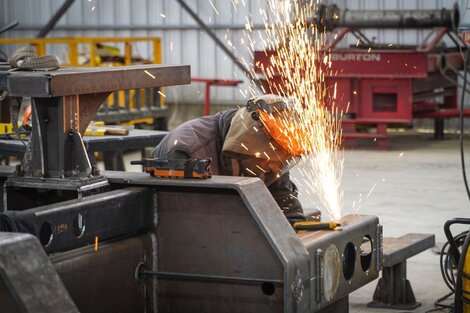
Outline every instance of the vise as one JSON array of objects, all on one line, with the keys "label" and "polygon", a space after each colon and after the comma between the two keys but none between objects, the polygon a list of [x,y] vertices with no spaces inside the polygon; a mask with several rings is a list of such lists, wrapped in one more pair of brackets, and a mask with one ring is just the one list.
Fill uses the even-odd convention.
[{"label": "vise", "polygon": [[189,66],[148,65],[115,68],[61,69],[55,72],[0,72],[0,86],[8,91],[10,97],[31,97],[33,108],[33,132],[28,152],[20,168],[0,167],[0,180],[4,186],[3,210],[13,212],[29,223],[30,234],[0,233],[0,245],[5,253],[0,253],[0,305],[9,312],[80,312],[84,313],[131,312],[348,312],[348,294],[378,277],[382,258],[382,229],[376,216],[352,215],[340,218],[341,229],[295,233],[262,181],[257,178],[215,176],[205,180],[158,178],[142,173],[94,171],[90,165],[80,137],[99,105],[112,90],[151,87],[189,83]]}]

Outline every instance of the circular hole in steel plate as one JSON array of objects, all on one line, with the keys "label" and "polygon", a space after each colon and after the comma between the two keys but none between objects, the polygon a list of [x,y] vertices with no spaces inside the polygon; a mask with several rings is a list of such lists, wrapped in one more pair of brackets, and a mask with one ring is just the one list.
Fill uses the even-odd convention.
[{"label": "circular hole in steel plate", "polygon": [[75,217],[72,224],[72,230],[76,237],[79,238],[84,234],[85,230],[85,220],[81,214],[79,212]]},{"label": "circular hole in steel plate", "polygon": [[356,258],[355,247],[353,243],[352,242],[348,242],[344,250],[343,255],[343,273],[345,280],[349,280],[353,277],[355,268]]},{"label": "circular hole in steel plate", "polygon": [[52,241],[53,237],[53,233],[51,224],[49,222],[45,222],[41,225],[39,233],[39,239],[42,245],[45,247],[49,246]]},{"label": "circular hole in steel plate", "polygon": [[362,240],[362,242],[360,248],[360,258],[362,270],[365,272],[369,270],[371,265],[372,257],[373,245],[371,237],[369,235],[365,235]]},{"label": "circular hole in steel plate", "polygon": [[269,296],[273,295],[275,291],[275,287],[273,283],[263,282],[261,285],[261,289],[263,293],[264,294]]}]

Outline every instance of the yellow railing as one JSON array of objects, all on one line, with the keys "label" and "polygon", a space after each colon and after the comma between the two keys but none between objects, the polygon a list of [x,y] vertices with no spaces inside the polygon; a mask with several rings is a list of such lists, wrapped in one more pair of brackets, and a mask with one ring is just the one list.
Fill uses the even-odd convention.
[{"label": "yellow railing", "polygon": [[[103,64],[99,49],[100,46],[110,43],[124,45],[123,53],[117,48],[110,47],[116,50],[122,55],[122,61],[118,64],[112,62],[112,66],[129,65],[133,64],[133,44],[141,42],[146,42],[152,44],[152,53],[150,63],[160,64],[162,62],[161,49],[161,40],[157,37],[64,37],[62,38],[0,38],[0,45],[25,45],[29,44],[35,46],[40,56],[48,54],[48,47],[55,45],[64,45],[68,47],[67,52],[67,60],[61,64],[67,66],[99,66]],[[153,103],[146,103],[147,100],[154,101],[155,96],[153,92],[151,98],[144,96],[147,91],[144,89],[139,90],[131,90],[126,94],[122,91],[110,95],[105,103],[106,111],[126,108],[133,109],[147,109],[151,107]],[[80,62],[79,55],[87,55],[86,62]],[[161,109],[164,105],[161,96],[158,105]],[[83,52],[78,50],[83,48]]]},{"label": "yellow railing", "polygon": [[124,43],[124,65],[128,65],[132,64],[132,44],[138,42],[149,42],[153,44],[153,48],[152,63],[158,64],[161,63],[161,43],[160,38],[156,37],[78,37],[74,38],[70,37],[65,37],[61,38],[0,38],[0,45],[9,45],[16,44],[21,45],[30,44],[36,47],[39,55],[47,55],[47,45],[68,45],[69,49],[69,63],[63,65],[76,66],[84,65],[79,63],[79,45],[84,45],[88,46],[89,58],[90,62],[85,65],[98,66],[97,49],[97,45],[105,43]]}]

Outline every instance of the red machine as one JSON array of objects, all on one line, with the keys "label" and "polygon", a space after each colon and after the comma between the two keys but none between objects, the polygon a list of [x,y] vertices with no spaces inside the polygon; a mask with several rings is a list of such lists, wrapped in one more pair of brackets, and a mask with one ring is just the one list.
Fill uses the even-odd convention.
[{"label": "red machine", "polygon": [[[321,9],[315,18],[319,26],[331,31],[332,39],[324,49],[325,53],[331,53],[332,67],[325,78],[330,97],[326,100],[344,112],[343,129],[344,138],[351,140],[365,138],[376,140],[381,148],[388,148],[387,134],[387,124],[410,124],[414,118],[432,118],[436,120],[436,136],[443,136],[443,118],[458,116],[457,86],[459,70],[463,69],[464,42],[452,30],[458,23],[458,9],[433,11],[346,11],[341,13],[337,7],[333,6]],[[423,42],[415,46],[401,46],[388,43],[378,44],[368,39],[358,28],[433,28]],[[255,53],[255,64],[269,65],[269,57],[276,51],[260,51]],[[346,48],[339,48],[338,44],[350,33],[357,38],[357,44]],[[356,124],[365,124],[376,127],[378,133],[357,133]],[[447,35],[454,47],[446,47],[440,44]],[[335,88],[337,97],[332,99]]]}]

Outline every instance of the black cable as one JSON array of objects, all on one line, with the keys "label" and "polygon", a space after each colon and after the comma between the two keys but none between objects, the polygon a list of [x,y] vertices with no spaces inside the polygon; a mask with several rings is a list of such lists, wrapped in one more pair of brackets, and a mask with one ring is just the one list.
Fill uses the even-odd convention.
[{"label": "black cable", "polygon": [[[449,242],[448,242],[443,245],[441,250],[440,257],[440,268],[443,279],[450,291],[454,292],[455,281],[454,272],[455,267],[457,263],[454,261],[454,257],[450,250],[451,248]],[[457,249],[462,246],[466,237],[468,232],[463,232],[454,237],[453,239],[455,242]]]},{"label": "black cable", "polygon": [[[451,292],[438,299],[434,303],[434,308],[425,312],[454,312],[454,303],[444,304],[443,301],[449,300],[450,296],[455,295],[456,283],[456,277],[455,273],[459,260],[463,259],[460,252],[462,249],[469,232],[465,231],[454,236],[452,234],[450,227],[455,224],[463,224],[470,225],[470,219],[460,218],[456,218],[447,221],[444,225],[444,231],[448,241],[442,247],[440,255],[440,268],[443,279],[445,283]],[[466,297],[462,301],[470,300],[470,298]]]},{"label": "black cable", "polygon": [[443,304],[442,302],[446,300],[453,295],[453,292],[451,292],[436,300],[434,303],[435,308],[433,309],[428,310],[424,313],[428,313],[441,311],[441,312],[445,310],[449,312],[452,312],[453,308],[453,305],[451,304]]},{"label": "black cable", "polygon": [[[460,107],[460,148],[461,164],[463,177],[467,195],[470,201],[470,191],[467,180],[466,173],[465,165],[464,150],[464,107],[465,91],[462,91]],[[465,60],[464,71],[463,83],[464,89],[466,88],[468,68],[469,64],[470,54],[470,49],[467,49]]]},{"label": "black cable", "polygon": [[444,233],[450,246],[449,252],[453,258],[454,264],[458,264],[460,256],[460,253],[457,245],[456,244],[456,237],[453,236],[450,227],[455,224],[459,224],[470,225],[470,219],[466,218],[455,218],[445,222],[443,229],[444,229]]}]

